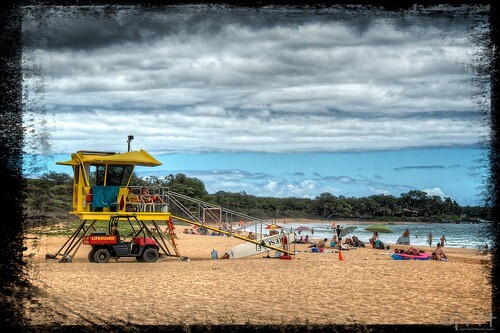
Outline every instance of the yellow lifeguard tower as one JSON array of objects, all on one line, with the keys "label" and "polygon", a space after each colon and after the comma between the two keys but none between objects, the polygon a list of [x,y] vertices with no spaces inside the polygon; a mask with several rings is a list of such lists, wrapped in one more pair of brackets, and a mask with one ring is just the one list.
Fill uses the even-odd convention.
[{"label": "yellow lifeguard tower", "polygon": [[[82,242],[82,238],[91,232],[96,221],[109,220],[109,234],[113,225],[117,225],[119,221],[127,221],[135,232],[131,236],[143,235],[152,238],[158,243],[160,255],[175,256],[180,256],[176,246],[171,215],[168,211],[166,188],[149,188],[138,186],[129,186],[135,166],[158,166],[163,164],[143,150],[123,153],[88,151],[79,151],[71,155],[71,159],[57,164],[71,166],[74,172],[73,185],[73,198],[71,214],[78,216],[83,221],[72,235],[55,255],[47,254],[47,258],[55,258],[60,255],[63,261],[71,261]],[[162,231],[156,221],[165,221],[167,225],[166,232]],[[132,221],[140,228],[135,229],[132,225]],[[144,221],[149,221],[148,225]]]},{"label": "yellow lifeguard tower", "polygon": [[[89,261],[98,262],[107,262],[110,257],[118,258],[135,256],[138,261],[154,262],[160,256],[181,256],[176,246],[173,219],[224,235],[237,238],[253,244],[258,252],[262,248],[280,251],[286,254],[292,254],[294,252],[277,247],[277,240],[265,240],[262,227],[265,221],[206,202],[170,191],[164,187],[132,186],[131,181],[135,166],[143,166],[154,167],[163,164],[143,150],[130,151],[130,141],[134,137],[129,135],[129,150],[124,153],[89,151],[79,151],[71,155],[71,160],[56,163],[73,167],[72,213],[83,221],[56,254],[46,254],[46,258],[54,259],[61,255],[61,262],[71,262],[82,243],[94,246],[88,257]],[[112,234],[112,229],[123,222],[128,222],[132,231],[129,235],[132,241],[120,241],[119,232]],[[255,234],[260,236],[256,239],[240,236],[242,228],[255,227]],[[95,231],[95,222],[108,220],[108,232]],[[143,257],[141,251],[146,249],[150,244],[156,252],[149,250],[150,258]],[[246,225],[233,229],[233,222],[247,220]],[[163,231],[157,223],[166,223]],[[137,245],[143,246],[137,253]],[[108,247],[110,251],[104,251],[104,247]],[[171,214],[175,210],[176,216]]]}]

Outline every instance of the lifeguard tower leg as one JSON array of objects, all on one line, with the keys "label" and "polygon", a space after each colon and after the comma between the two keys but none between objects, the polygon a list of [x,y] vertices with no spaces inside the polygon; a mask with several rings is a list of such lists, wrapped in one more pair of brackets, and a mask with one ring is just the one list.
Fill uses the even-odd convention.
[{"label": "lifeguard tower leg", "polygon": [[[85,226],[89,220],[83,220],[82,222],[72,235],[70,236],[64,244],[59,250],[56,254],[46,254],[46,259],[55,259],[59,255],[63,257],[63,258],[68,257],[70,252],[78,245],[83,237],[87,232],[95,224],[96,220],[93,220],[85,230]],[[76,253],[76,251],[73,253],[73,257]],[[78,250],[79,246],[75,249]]]},{"label": "lifeguard tower leg", "polygon": [[[165,247],[167,252],[169,256],[176,256],[180,257],[181,256],[177,248],[174,240],[172,239],[168,239],[167,237],[167,241],[169,242],[173,249],[175,253],[175,255],[171,254],[172,253],[168,250],[168,246],[167,246],[161,230],[157,223],[153,220],[152,222],[154,226],[154,230],[156,230],[161,241]],[[160,246],[161,246],[161,244],[155,237],[155,239]]]},{"label": "lifeguard tower leg", "polygon": [[[156,231],[156,233],[158,237],[155,236],[155,232],[153,232],[148,228],[144,221],[140,221],[141,225],[141,228],[144,228],[148,235],[153,239],[154,239],[164,253],[168,256],[174,256],[170,251],[167,246],[159,228],[155,221],[154,220],[150,222],[152,222],[154,227],[152,231]],[[175,251],[178,252],[177,251],[174,246]],[[178,253],[177,256],[181,256]],[[160,237],[161,241],[158,239]]]}]

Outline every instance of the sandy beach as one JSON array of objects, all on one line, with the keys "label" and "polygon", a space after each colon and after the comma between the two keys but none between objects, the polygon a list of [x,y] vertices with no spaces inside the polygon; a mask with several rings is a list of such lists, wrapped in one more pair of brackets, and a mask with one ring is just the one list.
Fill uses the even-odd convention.
[{"label": "sandy beach", "polygon": [[[174,257],[165,257],[154,263],[138,263],[132,258],[122,258],[103,265],[87,262],[88,245],[83,245],[71,263],[60,263],[56,260],[45,259],[45,253],[54,253],[66,242],[64,237],[27,235],[25,258],[28,263],[28,274],[35,291],[27,306],[27,315],[32,325],[71,324],[85,325],[114,323],[118,325],[134,324],[153,325],[184,324],[307,324],[483,324],[488,322],[491,311],[491,286],[489,279],[491,256],[472,249],[444,248],[451,260],[445,262],[412,260],[398,261],[391,259],[389,250],[359,248],[342,252],[344,260],[339,260],[339,255],[333,248],[323,253],[307,252],[307,245],[297,244],[295,248],[298,253],[293,260],[265,259],[263,254],[241,259],[211,260],[212,248],[221,253],[243,241],[223,236],[207,236],[182,234],[183,227],[177,227],[178,247],[181,255],[189,257],[190,261],[182,261]],[[433,248],[417,247],[428,252]]]}]

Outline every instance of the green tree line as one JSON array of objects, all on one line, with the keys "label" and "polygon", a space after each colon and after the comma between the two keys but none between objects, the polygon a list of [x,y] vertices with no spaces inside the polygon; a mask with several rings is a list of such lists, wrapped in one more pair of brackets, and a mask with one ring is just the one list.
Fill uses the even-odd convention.
[{"label": "green tree line", "polygon": [[[204,184],[201,180],[181,174],[171,174],[162,178],[155,176],[144,178],[139,177],[134,174],[130,185],[145,186],[166,187],[175,192],[199,199],[233,210],[253,216],[266,219],[281,218],[314,218],[322,220],[348,219],[353,220],[361,220],[435,222],[454,222],[488,220],[490,211],[489,207],[477,206],[461,206],[449,197],[431,196],[422,191],[412,190],[397,197],[390,195],[376,195],[359,198],[340,196],[335,196],[330,193],[322,193],[314,199],[291,197],[287,198],[261,197],[250,195],[244,192],[236,193],[221,191],[211,194],[207,192]],[[72,177],[65,173],[49,172],[38,178],[28,178],[27,183],[25,204],[28,220],[31,225],[46,224],[68,218],[68,213],[71,209],[72,195]]]}]

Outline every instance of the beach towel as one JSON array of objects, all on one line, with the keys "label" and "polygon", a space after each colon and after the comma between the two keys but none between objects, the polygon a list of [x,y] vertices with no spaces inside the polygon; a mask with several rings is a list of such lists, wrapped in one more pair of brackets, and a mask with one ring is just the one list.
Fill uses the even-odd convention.
[{"label": "beach towel", "polygon": [[92,206],[95,208],[112,207],[116,206],[117,202],[117,197],[120,187],[121,186],[92,186]]}]

